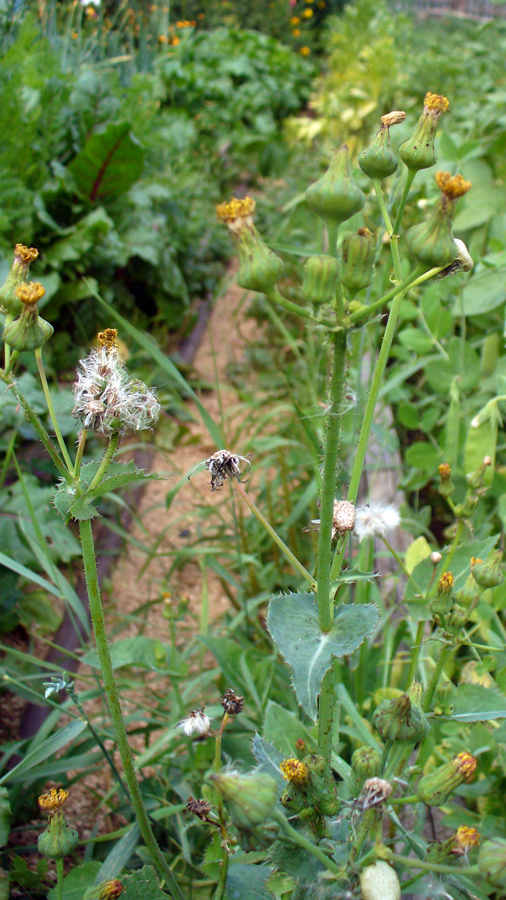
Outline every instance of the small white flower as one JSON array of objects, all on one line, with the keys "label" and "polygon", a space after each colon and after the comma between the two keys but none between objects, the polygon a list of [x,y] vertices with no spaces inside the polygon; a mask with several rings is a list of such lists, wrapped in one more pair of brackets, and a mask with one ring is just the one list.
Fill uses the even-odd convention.
[{"label": "small white flower", "polygon": [[400,525],[400,516],[395,506],[378,503],[373,503],[356,510],[355,525],[355,531],[360,541],[367,537],[373,537],[377,536],[384,537]]},{"label": "small white flower", "polygon": [[205,713],[205,708],[190,711],[188,717],[180,721],[176,727],[184,732],[186,736],[190,737],[195,735],[199,736],[207,734],[210,728],[210,719]]}]

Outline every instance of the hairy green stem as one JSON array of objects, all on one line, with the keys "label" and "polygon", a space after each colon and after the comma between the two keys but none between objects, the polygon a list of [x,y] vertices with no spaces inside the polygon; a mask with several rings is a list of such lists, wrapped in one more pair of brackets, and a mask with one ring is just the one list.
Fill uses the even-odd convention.
[{"label": "hairy green stem", "polygon": [[257,519],[263,526],[280,549],[293,566],[314,589],[315,585],[315,579],[304,567],[286,545],[244,490],[239,482],[234,480],[232,484],[249,507]]},{"label": "hairy green stem", "polygon": [[137,819],[142,837],[152,857],[155,866],[159,874],[165,881],[175,900],[186,900],[175,879],[172,872],[155,839],[147,815],[137,778],[121,708],[118,689],[114,675],[107,637],[96,564],[96,558],[91,524],[91,520],[81,520],[79,526],[86,583],[98,657],[113,726],[133,809]]},{"label": "hairy green stem", "polygon": [[364,812],[360,824],[357,829],[356,836],[351,851],[349,860],[350,864],[355,862],[370,831],[375,822],[376,816],[376,811],[373,807]]},{"label": "hairy green stem", "polygon": [[341,408],[344,386],[344,374],[346,351],[346,337],[344,333],[337,333],[334,337],[333,357],[329,389],[329,403],[326,415],[327,426],[326,430],[323,475],[321,493],[321,504],[318,549],[317,576],[317,596],[319,623],[323,632],[328,632],[332,625],[334,614],[333,601],[330,596],[331,570],[331,549],[333,525],[333,515],[336,485],[336,473],[341,423]]},{"label": "hairy green stem", "polygon": [[[438,874],[449,874],[453,875],[458,874],[458,869],[454,866],[432,863],[428,861],[421,860],[411,857],[402,856],[393,852],[388,847],[381,847],[381,853],[376,852],[380,858],[401,864],[408,868],[414,868]],[[478,865],[466,867],[464,871],[466,876],[478,875],[480,871]]]},{"label": "hairy green stem", "polygon": [[100,465],[88,488],[88,492],[90,492],[101,483],[103,477],[112,461],[117,450],[120,440],[120,433],[116,432],[111,437],[105,451]]},{"label": "hairy green stem", "polygon": [[332,746],[333,726],[335,695],[335,674],[334,669],[332,666],[324,676],[322,682],[318,702],[318,751],[325,763],[325,769],[327,777],[331,777],[331,764]]},{"label": "hairy green stem", "polygon": [[53,463],[62,477],[70,484],[72,481],[72,476],[62,461],[45,428],[38,416],[34,413],[25,397],[21,393],[13,377],[0,372],[0,377],[8,386],[8,388],[16,399],[23,410],[27,419],[34,429],[45,447]]},{"label": "hairy green stem", "polygon": [[446,644],[441,651],[439,657],[423,699],[422,705],[422,709],[424,712],[428,712],[441,675],[450,653],[455,649],[455,645],[451,644]]},{"label": "hairy green stem", "polygon": [[289,840],[304,849],[319,860],[324,866],[327,869],[334,874],[339,876],[343,876],[343,870],[338,867],[317,845],[313,843],[289,824],[285,817],[280,811],[275,809],[272,815],[273,818],[280,826]]},{"label": "hairy green stem", "polygon": [[426,621],[422,620],[418,623],[414,646],[411,655],[410,664],[406,681],[406,689],[408,689],[416,675],[416,672],[420,656]]},{"label": "hairy green stem", "polygon": [[83,428],[79,435],[78,443],[74,467],[74,474],[77,479],[80,474],[81,466],[85,448],[87,437],[87,430]]},{"label": "hairy green stem", "polygon": [[45,373],[42,357],[42,352],[41,348],[37,348],[34,352],[40,379],[42,386],[49,414],[54,430],[59,447],[66,465],[70,473],[74,475],[74,467],[71,460],[65,443],[63,439],[52,401]]},{"label": "hairy green stem", "polygon": [[349,317],[349,321],[353,325],[361,320],[370,316],[370,313],[382,307],[400,293],[409,290],[422,284],[442,271],[442,266],[428,270],[420,275],[416,275],[420,270],[418,265],[405,279],[380,298],[352,313]]},{"label": "hairy green stem", "polygon": [[[361,429],[357,448],[353,464],[347,499],[354,504],[357,498],[374,415],[377,401],[390,351],[402,302],[404,298],[405,292],[401,292],[393,300],[372,380]],[[340,572],[345,550],[344,544],[335,554],[331,572],[331,579],[335,579]]]}]

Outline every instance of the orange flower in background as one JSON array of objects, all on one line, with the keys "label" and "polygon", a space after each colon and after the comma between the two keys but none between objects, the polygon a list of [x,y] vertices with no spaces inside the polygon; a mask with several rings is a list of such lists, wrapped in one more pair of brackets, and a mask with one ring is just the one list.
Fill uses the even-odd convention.
[{"label": "orange flower in background", "polygon": [[293,37],[298,37],[302,34],[301,33],[300,29],[294,29],[292,32]]},{"label": "orange flower in background", "polygon": [[290,25],[295,26],[299,25],[301,20],[299,16],[292,16],[290,20]]},{"label": "orange flower in background", "polygon": [[180,38],[176,36],[171,41],[171,45],[176,46],[180,43]]},{"label": "orange flower in background", "polygon": [[304,46],[299,51],[301,55],[306,56],[310,55],[310,48],[306,46]]}]

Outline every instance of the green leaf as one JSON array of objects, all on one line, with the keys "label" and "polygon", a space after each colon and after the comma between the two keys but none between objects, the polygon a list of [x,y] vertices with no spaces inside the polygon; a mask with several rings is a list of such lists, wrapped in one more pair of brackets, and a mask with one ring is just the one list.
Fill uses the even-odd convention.
[{"label": "green leaf", "polygon": [[80,474],[80,483],[85,495],[77,497],[74,489],[65,482],[60,483],[54,499],[54,505],[67,523],[71,518],[80,520],[93,518],[97,513],[92,501],[99,497],[140,481],[158,479],[162,477],[156,473],[148,474],[143,470],[136,467],[134,461],[125,464],[113,463],[108,467],[105,478],[91,491],[88,488],[99,469],[100,463],[93,462],[83,465]]},{"label": "green leaf", "polygon": [[77,719],[69,723],[45,740],[44,742],[28,753],[20,763],[0,778],[0,785],[8,781],[18,781],[20,775],[26,776],[37,765],[53,755],[67,744],[74,740],[87,728],[87,722]]},{"label": "green leaf", "polygon": [[441,459],[441,452],[429,442],[416,441],[406,451],[405,459],[407,464],[419,470],[430,473],[435,471]]},{"label": "green leaf", "polygon": [[101,132],[93,134],[86,143],[81,151],[72,161],[68,167],[80,190],[92,201],[111,201],[125,194],[141,175],[144,158],[144,151],[141,145],[131,132],[130,122],[111,123]]},{"label": "green leaf", "polygon": [[479,354],[466,342],[463,347],[460,338],[455,336],[450,339],[447,346],[448,360],[439,357],[426,363],[424,367],[426,375],[431,386],[438,394],[448,395],[455,375],[461,376],[459,386],[463,392],[476,388],[480,380],[481,369]]},{"label": "green leaf", "polygon": [[330,667],[333,659],[352,653],[373,630],[380,614],[374,604],[343,605],[337,608],[332,626],[328,633],[322,632],[319,622],[317,603],[313,594],[305,593],[291,594],[273,597],[270,602],[267,619],[267,627],[280,652],[291,667],[293,684],[299,703],[307,714],[315,721],[317,717],[317,699],[323,677]]},{"label": "green leaf", "polygon": [[159,887],[155,871],[151,866],[146,866],[123,879],[124,890],[121,895],[122,900],[167,900],[167,894]]},{"label": "green leaf", "polygon": [[255,733],[252,744],[252,752],[259,765],[259,769],[272,777],[277,782],[279,787],[285,787],[286,783],[281,772],[280,767],[281,762],[286,758],[285,754],[277,750],[272,743],[268,743],[264,738]]},{"label": "green leaf", "polygon": [[363,572],[359,571],[358,566],[354,568],[346,569],[342,570],[337,579],[332,583],[336,585],[340,584],[366,582],[372,582],[375,578],[379,577],[379,573],[369,572]]},{"label": "green leaf", "polygon": [[463,314],[468,316],[479,315],[490,311],[503,304],[506,299],[506,270],[494,268],[482,271],[469,280],[464,287],[462,297],[458,296],[454,304],[452,311],[453,316],[459,317]]},{"label": "green leaf", "polygon": [[0,847],[4,847],[8,841],[10,833],[11,810],[7,788],[3,787],[0,787]]},{"label": "green leaf", "polygon": [[[81,865],[73,867],[63,880],[63,895],[62,900],[82,900],[86,889],[93,885],[96,875],[100,868],[100,863],[97,861],[90,861]],[[48,900],[57,900],[58,894],[58,889],[56,886],[51,889],[47,895]]]},{"label": "green leaf", "polygon": [[467,434],[464,452],[464,473],[470,474],[477,470],[481,465],[485,456],[489,455],[492,461],[490,466],[485,469],[484,476],[484,484],[488,487],[492,483],[495,471],[495,461],[498,433],[498,420],[497,416],[491,416],[476,427],[469,427]]},{"label": "green leaf", "polygon": [[296,751],[296,740],[301,739],[308,740],[309,736],[308,729],[301,723],[296,715],[273,701],[269,700],[267,706],[264,724],[264,737],[266,741],[272,742],[277,749],[284,753],[285,758],[294,756]]},{"label": "green leaf", "polygon": [[263,865],[249,865],[242,863],[235,863],[231,862],[227,877],[226,896],[227,900],[272,900],[273,896],[266,886],[265,883],[272,871],[270,867]]},{"label": "green leaf", "polygon": [[139,841],[140,831],[139,827],[137,823],[133,823],[130,828],[113,847],[101,867],[95,879],[95,884],[99,884],[104,881],[108,881],[118,877],[121,871],[129,861],[135,851]]},{"label": "green leaf", "polygon": [[[145,636],[138,636],[119,640],[112,644],[110,648],[113,669],[135,665],[155,671],[181,676],[187,673],[187,667],[180,653],[176,651],[170,646],[156,639]],[[100,669],[97,652],[93,649],[83,657],[83,663]]]},{"label": "green leaf", "polygon": [[458,686],[454,695],[453,706],[453,713],[448,718],[462,722],[488,721],[493,719],[506,718],[506,695],[494,686],[488,687],[478,684],[467,683]]},{"label": "green leaf", "polygon": [[430,545],[424,536],[420,536],[414,541],[412,543],[407,549],[404,561],[407,572],[411,574],[416,566],[425,559],[429,557],[431,553]]}]

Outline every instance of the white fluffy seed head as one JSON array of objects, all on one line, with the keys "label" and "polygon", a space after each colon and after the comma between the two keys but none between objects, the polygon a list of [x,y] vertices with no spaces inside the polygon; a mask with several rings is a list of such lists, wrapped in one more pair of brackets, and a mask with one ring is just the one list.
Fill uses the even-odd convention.
[{"label": "white fluffy seed head", "polygon": [[356,510],[355,524],[355,531],[360,541],[367,537],[385,536],[399,526],[400,522],[400,516],[396,507],[391,504],[371,503],[371,504],[360,508]]},{"label": "white fluffy seed head", "polygon": [[400,900],[401,896],[401,886],[397,875],[395,871],[387,862],[380,860],[364,869],[360,876],[360,883],[362,900]]}]

